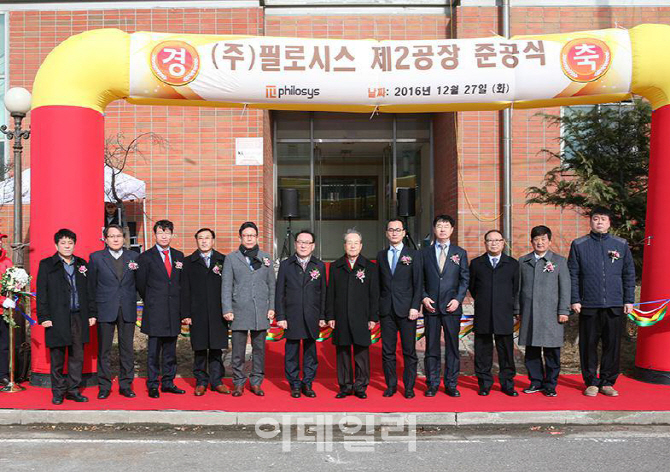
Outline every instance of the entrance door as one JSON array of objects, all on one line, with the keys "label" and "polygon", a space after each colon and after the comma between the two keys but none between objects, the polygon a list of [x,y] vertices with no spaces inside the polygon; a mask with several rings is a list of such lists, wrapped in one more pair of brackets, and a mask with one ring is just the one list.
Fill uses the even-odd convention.
[{"label": "entrance door", "polygon": [[315,213],[316,233],[318,242],[317,253],[322,260],[335,260],[343,254],[343,236],[347,229],[354,228],[363,234],[363,254],[370,258],[374,258],[378,249],[384,245],[384,222],[390,217],[393,206],[392,147],[390,142],[320,142],[315,145]]},{"label": "entrance door", "polygon": [[[290,222],[292,234],[304,228],[315,232],[317,240],[315,255],[326,261],[333,261],[343,255],[343,233],[353,227],[363,234],[363,255],[374,259],[378,250],[386,246],[385,229],[386,220],[397,215],[396,191],[400,187],[415,189],[416,200],[413,209],[413,215],[407,219],[407,228],[418,244],[429,234],[432,215],[432,139],[430,115],[375,115],[314,112],[273,112],[274,130],[275,184],[275,232],[274,257],[293,252],[293,242],[287,230]],[[282,188],[298,189],[298,208],[293,211],[298,217],[283,218],[280,196]]]}]

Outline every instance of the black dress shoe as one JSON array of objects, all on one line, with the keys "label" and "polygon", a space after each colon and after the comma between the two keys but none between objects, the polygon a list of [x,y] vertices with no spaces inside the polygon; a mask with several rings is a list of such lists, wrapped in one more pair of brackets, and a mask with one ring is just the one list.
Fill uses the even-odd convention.
[{"label": "black dress shoe", "polygon": [[397,388],[388,388],[384,391],[383,396],[384,397],[391,397],[397,392]]},{"label": "black dress shoe", "polygon": [[185,390],[179,388],[174,385],[170,385],[172,386],[165,387],[161,387],[161,391],[165,393],[182,394],[186,394]]},{"label": "black dress shoe", "polygon": [[490,389],[481,389],[478,391],[478,395],[481,396],[488,396],[490,392]]},{"label": "black dress shoe", "polygon": [[356,391],[354,394],[357,398],[362,399],[366,399],[367,397],[367,395],[365,391]]},{"label": "black dress shoe", "polygon": [[10,379],[7,377],[4,377],[0,378],[0,387],[3,387],[9,384],[10,383]]},{"label": "black dress shoe", "polygon": [[406,397],[404,398],[410,399],[415,397],[415,393],[413,389],[409,389],[407,391],[406,389],[404,396]]},{"label": "black dress shoe", "polygon": [[110,390],[99,390],[97,397],[99,399],[105,399],[109,397],[111,392]]},{"label": "black dress shoe", "polygon": [[353,392],[349,391],[341,391],[336,394],[335,398],[338,399],[344,398],[353,394]]},{"label": "black dress shoe", "polygon": [[304,385],[303,385],[301,391],[302,389],[302,393],[307,397],[311,398],[315,398],[316,396],[316,394],[311,387],[312,386]]},{"label": "black dress shoe", "polygon": [[556,397],[557,395],[557,393],[555,389],[545,389],[543,392],[545,396],[550,397]]},{"label": "black dress shoe", "polygon": [[453,387],[447,387],[446,389],[445,387],[445,392],[448,396],[453,397],[459,397],[462,395],[461,394],[457,388]]},{"label": "black dress shoe", "polygon": [[523,390],[523,393],[528,394],[530,394],[544,391],[544,388],[531,385],[531,386]]},{"label": "black dress shoe", "polygon": [[424,394],[424,396],[429,397],[435,397],[435,396],[437,392],[437,387],[431,387],[428,387]]},{"label": "black dress shoe", "polygon": [[88,398],[77,392],[73,393],[67,393],[66,392],[65,399],[71,400],[77,402],[88,402]]},{"label": "black dress shoe", "polygon": [[57,405],[59,405],[63,403],[63,397],[60,395],[53,395],[52,400],[52,404]]},{"label": "black dress shoe", "polygon": [[506,395],[511,397],[515,397],[519,396],[519,394],[516,390],[512,389],[513,390],[502,390],[502,392]]},{"label": "black dress shoe", "polygon": [[157,388],[149,388],[148,391],[148,396],[151,398],[159,398],[160,394],[159,393],[159,389]]},{"label": "black dress shoe", "polygon": [[294,398],[299,398],[301,397],[301,393],[300,389],[292,389],[291,392],[291,397]]},{"label": "black dress shoe", "polygon": [[129,398],[135,398],[136,396],[135,392],[130,388],[126,388],[124,389],[120,389],[119,392],[122,396]]}]

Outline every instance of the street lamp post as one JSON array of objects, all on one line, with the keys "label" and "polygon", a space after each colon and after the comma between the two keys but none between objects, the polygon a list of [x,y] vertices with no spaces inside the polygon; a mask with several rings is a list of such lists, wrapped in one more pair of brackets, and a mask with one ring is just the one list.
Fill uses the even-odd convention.
[{"label": "street lamp post", "polygon": [[[14,130],[8,130],[6,125],[0,126],[0,130],[9,140],[13,140],[14,160],[13,164],[14,170],[14,222],[13,226],[14,231],[12,247],[13,251],[12,257],[14,266],[24,268],[24,248],[22,230],[22,155],[23,148],[22,139],[29,139],[30,131],[21,129],[22,121],[31,108],[31,94],[25,88],[13,88],[7,91],[4,100],[5,106],[14,120]],[[8,392],[12,393],[19,392],[26,389],[15,382],[15,371],[16,353],[14,332],[15,328],[10,322],[9,327],[9,358],[10,380],[9,384],[3,388],[1,392]],[[9,316],[15,318],[11,321],[20,320],[18,324],[20,328],[19,346],[23,343],[25,336],[25,323],[21,317],[17,317],[14,310],[9,309]]]},{"label": "street lamp post", "polygon": [[21,125],[23,120],[30,109],[31,105],[31,93],[22,87],[16,87],[8,90],[5,96],[4,101],[5,106],[14,120],[14,130],[8,130],[6,125],[0,126],[0,132],[6,135],[8,140],[13,140],[14,162],[13,161],[14,173],[14,230],[12,247],[13,249],[12,257],[14,266],[24,268],[24,248],[22,230],[22,154],[23,149],[22,139],[28,139],[30,134],[30,130],[22,130]]}]

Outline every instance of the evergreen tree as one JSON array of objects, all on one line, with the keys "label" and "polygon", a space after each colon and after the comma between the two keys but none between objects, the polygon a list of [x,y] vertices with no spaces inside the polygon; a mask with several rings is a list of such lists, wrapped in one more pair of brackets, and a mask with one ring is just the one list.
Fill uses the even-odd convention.
[{"label": "evergreen tree", "polygon": [[562,130],[560,151],[549,149],[541,150],[551,159],[557,159],[560,163],[546,174],[540,187],[528,187],[526,204],[547,204],[563,208],[572,208],[587,216],[593,207],[601,205],[610,208],[614,215],[611,232],[628,240],[635,259],[637,274],[641,276],[642,256],[644,244],[651,116],[651,109],[648,103],[638,98],[630,104],[566,108],[562,116],[542,114],[550,126],[560,126]]}]

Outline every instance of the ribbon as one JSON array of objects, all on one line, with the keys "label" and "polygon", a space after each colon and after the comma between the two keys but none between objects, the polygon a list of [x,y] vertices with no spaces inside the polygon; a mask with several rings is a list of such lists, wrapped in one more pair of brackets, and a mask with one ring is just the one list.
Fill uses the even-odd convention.
[{"label": "ribbon", "polygon": [[665,301],[661,306],[653,310],[645,311],[634,309],[632,313],[628,314],[628,318],[640,327],[647,327],[652,326],[663,319],[667,311],[668,304],[670,303],[670,298],[665,300],[660,300],[635,304],[636,305],[641,305],[655,303],[662,301]]},{"label": "ribbon", "polygon": [[[28,322],[30,326],[37,324],[37,322],[29,316],[26,314],[24,312],[20,307],[20,304],[16,303],[15,311],[18,311]],[[19,297],[17,296],[16,296],[14,301],[17,302]],[[27,294],[30,295],[32,294]]]}]

